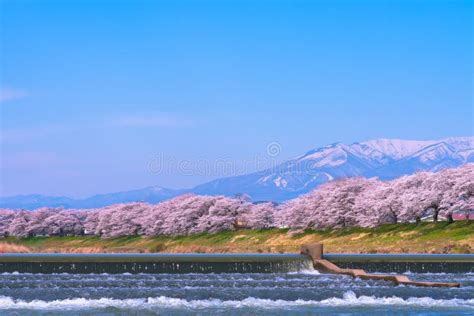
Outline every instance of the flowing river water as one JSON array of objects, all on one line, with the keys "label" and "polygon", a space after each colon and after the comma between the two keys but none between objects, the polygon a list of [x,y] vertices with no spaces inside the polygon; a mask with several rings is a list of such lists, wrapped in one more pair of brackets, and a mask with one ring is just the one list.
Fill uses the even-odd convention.
[{"label": "flowing river water", "polygon": [[461,288],[423,288],[408,286],[395,286],[389,282],[381,281],[363,281],[346,276],[322,274],[312,270],[304,270],[292,272],[266,273],[228,273],[114,274],[37,274],[12,272],[0,274],[0,315],[197,315],[323,315],[340,314],[363,315],[385,315],[389,314],[402,315],[474,315],[474,273],[422,274],[409,274],[412,279],[428,281],[461,282]]}]

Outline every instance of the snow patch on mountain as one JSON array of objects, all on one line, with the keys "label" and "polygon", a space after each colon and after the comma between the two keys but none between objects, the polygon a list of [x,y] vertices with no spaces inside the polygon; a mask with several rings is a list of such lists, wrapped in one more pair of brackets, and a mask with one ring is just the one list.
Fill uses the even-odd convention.
[{"label": "snow patch on mountain", "polygon": [[383,154],[394,159],[401,159],[411,155],[424,148],[431,145],[436,143],[436,141],[415,141],[411,140],[389,139],[378,139],[376,140],[371,140],[366,142],[362,142],[361,145],[366,145],[371,148],[378,151]]},{"label": "snow patch on mountain", "polygon": [[274,183],[277,187],[281,187],[286,188],[288,183],[287,181],[280,176],[278,176],[275,180],[273,180]]}]

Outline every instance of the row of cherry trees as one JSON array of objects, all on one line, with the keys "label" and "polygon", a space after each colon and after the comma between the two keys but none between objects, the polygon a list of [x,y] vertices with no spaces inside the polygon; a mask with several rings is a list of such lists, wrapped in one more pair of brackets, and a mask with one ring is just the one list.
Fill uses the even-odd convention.
[{"label": "row of cherry trees", "polygon": [[283,223],[290,227],[313,228],[358,226],[371,227],[387,223],[418,221],[423,217],[430,216],[437,222],[440,216],[450,221],[454,212],[463,212],[467,220],[474,207],[474,164],[468,164],[458,168],[447,169],[437,173],[421,172],[408,176],[404,176],[391,181],[384,182],[374,179],[355,178],[333,181],[319,187],[310,193],[290,201],[283,206]]},{"label": "row of cherry trees", "polygon": [[311,192],[278,206],[268,203],[253,204],[243,197],[203,196],[187,194],[154,205],[143,203],[118,204],[98,209],[88,210],[67,210],[59,208],[41,208],[34,211],[0,209],[0,235],[24,236],[77,235],[89,234],[106,237],[144,235],[150,236],[163,235],[184,235],[205,232],[215,232],[238,229],[243,227],[257,229],[279,227],[320,229],[329,227],[336,228],[356,226],[371,227],[386,223],[405,222],[419,220],[423,217],[429,215],[436,221],[442,216],[451,222],[453,212],[465,212],[468,219],[470,211],[474,209],[474,164],[468,164],[458,168],[447,169],[437,173],[422,172],[385,182],[376,179],[350,178],[333,181],[320,186]]}]

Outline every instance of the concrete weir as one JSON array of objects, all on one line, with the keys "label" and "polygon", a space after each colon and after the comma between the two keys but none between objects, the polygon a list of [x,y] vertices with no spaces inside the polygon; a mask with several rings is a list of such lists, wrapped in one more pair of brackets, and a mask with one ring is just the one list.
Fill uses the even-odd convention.
[{"label": "concrete weir", "polygon": [[357,278],[368,280],[380,280],[391,281],[398,285],[410,285],[424,287],[446,287],[450,288],[455,287],[460,287],[460,283],[440,282],[424,282],[412,281],[406,276],[401,275],[377,274],[368,273],[361,269],[344,269],[323,258],[323,244],[310,244],[301,246],[301,254],[309,256],[312,260],[315,269],[321,272],[328,273],[348,275]]},{"label": "concrete weir", "polygon": [[31,254],[0,254],[0,273],[6,272],[35,273],[72,273],[77,274],[100,273],[108,273],[112,274],[121,273],[273,273],[277,272],[281,273],[297,271],[311,267],[311,260],[306,256],[297,254],[194,254],[83,254]]}]

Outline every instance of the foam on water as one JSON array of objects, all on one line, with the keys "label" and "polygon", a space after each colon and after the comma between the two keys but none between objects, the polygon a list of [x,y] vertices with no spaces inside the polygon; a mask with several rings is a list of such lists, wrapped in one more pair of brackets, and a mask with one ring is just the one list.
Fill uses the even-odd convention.
[{"label": "foam on water", "polygon": [[153,310],[163,308],[197,310],[195,309],[231,308],[235,309],[244,308],[269,309],[284,309],[301,306],[327,307],[348,306],[402,306],[431,308],[435,307],[448,308],[456,308],[460,307],[474,310],[474,299],[435,299],[428,297],[413,297],[406,299],[394,296],[390,297],[358,296],[352,291],[345,292],[342,298],[335,297],[326,299],[320,301],[308,300],[296,300],[292,301],[284,300],[273,300],[249,297],[239,301],[235,300],[222,300],[218,299],[200,300],[188,300],[163,296],[138,299],[126,299],[122,300],[106,298],[94,299],[79,298],[49,301],[36,300],[30,301],[12,299],[11,297],[0,296],[0,310],[82,310],[113,307],[121,309],[148,310]]},{"label": "foam on water", "polygon": [[307,268],[309,269],[304,269],[297,271],[289,272],[287,273],[291,275],[293,274],[297,274],[314,275],[320,275],[321,273],[313,268]]}]

